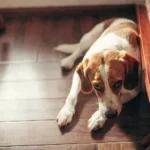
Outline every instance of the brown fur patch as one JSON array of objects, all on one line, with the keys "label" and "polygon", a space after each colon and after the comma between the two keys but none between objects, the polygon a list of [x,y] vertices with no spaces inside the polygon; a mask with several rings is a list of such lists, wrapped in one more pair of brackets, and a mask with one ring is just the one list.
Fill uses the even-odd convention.
[{"label": "brown fur patch", "polygon": [[104,25],[104,29],[107,29],[113,21],[114,21],[118,18],[111,18],[103,21]]},{"label": "brown fur patch", "polygon": [[103,64],[104,62],[102,53],[97,54],[93,55],[90,59],[86,59],[81,62],[78,66],[76,70],[80,77],[81,81],[81,91],[84,93],[90,93],[93,89],[92,85],[96,84],[95,83],[99,84],[99,85],[102,89],[102,91],[98,92],[96,91],[97,96],[102,96],[105,88],[104,85],[104,83],[101,77],[99,70],[100,64]]},{"label": "brown fur patch", "polygon": [[97,96],[100,97],[104,94],[105,88],[105,84],[102,78],[100,71],[100,65],[106,64],[109,68],[108,69],[108,79],[109,85],[111,89],[114,94],[118,94],[120,91],[120,89],[114,90],[113,87],[114,83],[120,80],[124,81],[124,87],[129,90],[130,90],[136,87],[138,82],[138,66],[139,62],[131,56],[124,51],[113,50],[109,50],[103,53],[99,53],[95,54],[88,59],[83,60],[78,66],[76,70],[80,77],[81,81],[81,91],[84,93],[88,93],[92,92],[94,84],[96,83],[97,84],[101,87],[101,90],[99,91],[95,90]]},{"label": "brown fur patch", "polygon": [[120,59],[120,52],[116,50],[111,50],[107,52],[106,52],[104,60],[105,62],[105,64],[107,64],[109,68],[108,71],[108,79],[109,85],[113,93],[118,94],[120,90],[114,91],[113,88],[114,83],[118,81],[119,80],[124,80],[125,74],[125,67],[123,63]]},{"label": "brown fur patch", "polygon": [[125,77],[125,69],[124,65],[121,61],[117,60],[112,60],[111,62],[110,60],[108,75],[108,81],[111,89],[113,93],[118,94],[120,91],[120,89],[115,90],[114,91],[113,86],[117,81],[121,80],[123,81]]},{"label": "brown fur patch", "polygon": [[115,34],[125,39],[127,39],[132,46],[132,47],[136,48],[138,44],[138,33],[136,28],[134,24],[132,23],[127,22],[125,23],[119,23],[121,24],[111,26],[105,30],[103,34],[100,36],[102,37],[109,33],[113,32]]},{"label": "brown fur patch", "polygon": [[89,62],[88,67],[91,71],[88,75],[89,78],[93,86],[94,86],[95,83],[99,85],[101,87],[101,91],[97,91],[95,90],[96,95],[99,97],[100,97],[104,94],[105,86],[100,73],[99,68],[101,64],[104,64],[103,54],[101,53],[99,53],[94,55],[90,58]]},{"label": "brown fur patch", "polygon": [[92,85],[87,75],[87,74],[90,70],[89,71],[87,70],[86,69],[88,65],[89,60],[87,59],[83,61],[78,65],[78,66],[76,70],[80,78],[81,82],[81,91],[86,94],[87,92],[87,94],[92,92]]},{"label": "brown fur patch", "polygon": [[104,57],[105,64],[109,65],[112,60],[119,60],[120,58],[120,52],[117,50],[109,50],[105,52],[105,59]]},{"label": "brown fur patch", "polygon": [[[114,78],[114,76],[117,80],[120,80],[122,78],[124,77],[124,87],[129,90],[133,89],[137,86],[138,82],[138,68],[139,62],[133,57],[129,54],[124,51],[118,52],[120,51],[115,50],[111,50],[108,52],[106,52],[104,60],[105,62],[109,67],[110,74],[109,78]],[[119,79],[119,76],[121,78]]]}]

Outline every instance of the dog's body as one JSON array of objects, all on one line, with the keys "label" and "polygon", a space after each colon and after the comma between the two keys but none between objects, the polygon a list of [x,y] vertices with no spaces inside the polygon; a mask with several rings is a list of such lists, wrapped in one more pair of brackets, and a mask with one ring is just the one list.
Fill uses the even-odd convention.
[{"label": "dog's body", "polygon": [[98,98],[99,108],[92,116],[89,121],[89,125],[88,126],[90,130],[95,130],[103,126],[107,118],[112,118],[118,116],[122,108],[122,104],[136,97],[140,90],[140,74],[141,70],[140,59],[140,53],[138,44],[137,39],[138,36],[136,24],[132,21],[128,19],[122,18],[116,19],[110,19],[103,22],[95,26],[90,32],[86,34],[81,38],[80,43],[74,44],[67,44],[61,45],[55,48],[57,50],[71,55],[61,61],[61,66],[68,69],[71,69],[77,59],[83,55],[83,53],[87,51],[82,62],[78,66],[74,74],[72,86],[69,94],[66,100],[65,104],[59,113],[57,118],[59,126],[64,126],[71,122],[73,114],[75,113],[75,106],[77,102],[77,97],[80,90],[84,93],[89,93],[94,90]]}]

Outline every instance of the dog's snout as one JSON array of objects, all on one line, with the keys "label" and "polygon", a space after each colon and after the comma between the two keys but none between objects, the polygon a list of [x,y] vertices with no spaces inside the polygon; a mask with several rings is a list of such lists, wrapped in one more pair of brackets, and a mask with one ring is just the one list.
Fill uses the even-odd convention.
[{"label": "dog's snout", "polygon": [[106,118],[111,119],[116,118],[118,116],[118,112],[116,111],[107,111],[105,114]]}]

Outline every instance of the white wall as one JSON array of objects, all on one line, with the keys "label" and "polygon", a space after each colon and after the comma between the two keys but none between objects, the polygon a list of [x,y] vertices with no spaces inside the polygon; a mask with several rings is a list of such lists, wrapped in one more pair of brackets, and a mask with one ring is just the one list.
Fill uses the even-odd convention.
[{"label": "white wall", "polygon": [[21,7],[38,7],[55,6],[76,6],[80,5],[78,6],[85,5],[94,5],[111,4],[129,4],[133,3],[144,4],[144,0],[0,0],[0,8],[4,8]]}]

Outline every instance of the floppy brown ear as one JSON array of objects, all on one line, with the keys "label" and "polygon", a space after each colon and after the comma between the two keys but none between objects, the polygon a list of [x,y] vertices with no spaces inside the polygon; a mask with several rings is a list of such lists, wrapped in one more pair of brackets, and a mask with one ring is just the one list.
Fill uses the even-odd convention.
[{"label": "floppy brown ear", "polygon": [[135,88],[138,84],[139,80],[138,69],[139,65],[139,61],[130,55],[126,53],[124,57],[125,64],[126,76],[125,74],[124,84],[124,88],[128,90],[131,90]]},{"label": "floppy brown ear", "polygon": [[80,78],[81,82],[81,91],[86,94],[87,94],[91,93],[93,89],[92,86],[91,82],[88,76],[88,73],[90,73],[90,68],[88,68],[88,61],[90,60],[86,59],[78,65],[76,71],[78,74]]}]

